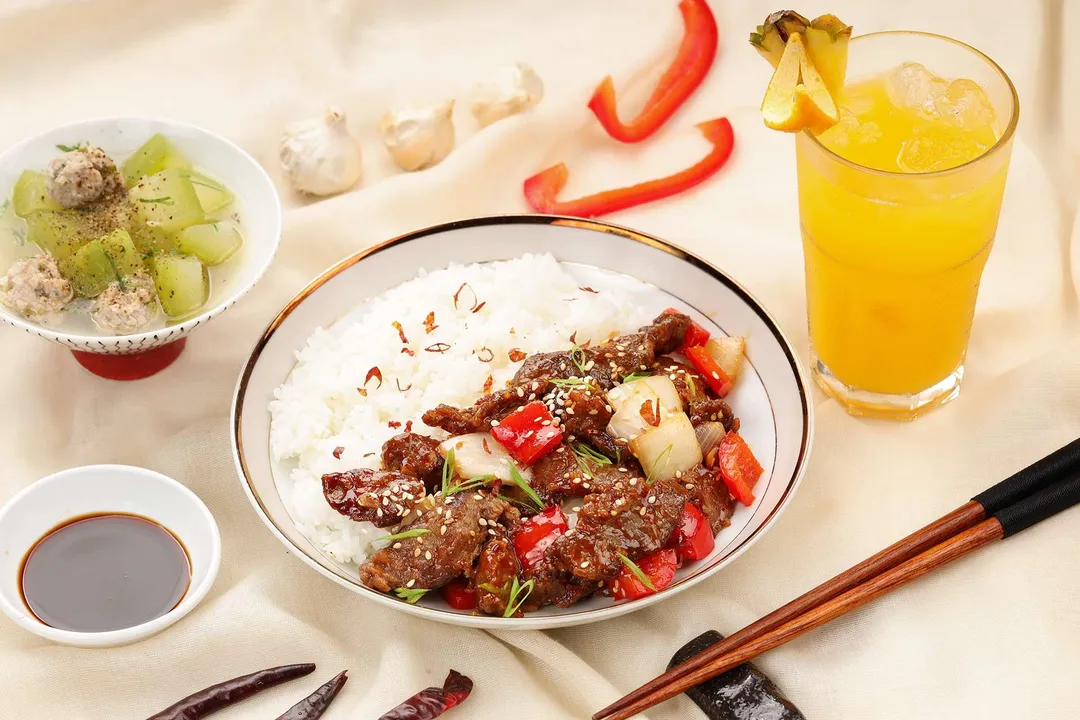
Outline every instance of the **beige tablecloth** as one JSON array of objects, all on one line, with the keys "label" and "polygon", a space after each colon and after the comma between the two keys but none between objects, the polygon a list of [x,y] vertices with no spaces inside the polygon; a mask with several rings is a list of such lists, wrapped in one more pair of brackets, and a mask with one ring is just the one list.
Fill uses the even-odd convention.
[{"label": "beige tablecloth", "polygon": [[[736,126],[738,148],[728,169],[696,193],[612,217],[703,254],[750,286],[801,349],[807,345],[792,141],[763,129],[756,109],[770,72],[745,37],[773,6],[765,1],[714,0],[722,32],[721,55],[706,84],[659,138],[643,147],[617,147],[603,139],[583,107],[592,87],[606,73],[647,88],[680,36],[676,0],[300,0],[163,2],[10,0],[0,5],[0,148],[50,126],[101,115],[153,114],[195,123],[237,141],[272,171],[288,207],[281,253],[256,291],[193,337],[179,363],[153,379],[127,385],[96,379],[80,369],[62,347],[0,327],[0,501],[44,474],[85,463],[116,462],[147,466],[178,478],[204,498],[221,526],[225,556],[215,588],[194,613],[164,634],[132,647],[94,652],[55,646],[0,620],[0,718],[137,719],[211,682],[279,663],[316,661],[318,673],[219,714],[223,720],[272,718],[342,667],[352,678],[327,719],[373,718],[453,667],[475,678],[476,692],[454,718],[581,718],[659,671],[679,644],[711,627],[728,633],[953,507],[987,485],[1080,434],[1080,348],[1071,246],[1080,142],[1080,52],[1068,39],[1080,30],[1080,4],[1065,0],[1022,3],[981,0],[906,0],[902,4],[835,0],[803,10],[835,12],[863,32],[904,27],[935,31],[969,41],[999,60],[1018,85],[1024,111],[997,243],[986,270],[962,398],[945,409],[908,426],[857,420],[816,394],[818,431],[809,474],[784,517],[760,543],[713,579],[661,605],[608,623],[552,632],[482,632],[414,620],[351,595],[289,556],[251,511],[232,467],[226,417],[238,370],[265,323],[306,281],[342,256],[409,229],[472,215],[525,211],[520,180],[556,158],[572,164],[571,194],[664,173],[690,163],[703,148],[687,130],[695,121],[727,114]],[[1080,671],[1080,510],[958,563],[761,659],[761,664],[813,720],[954,720],[958,718],[1075,719]],[[396,173],[375,136],[376,117],[392,102],[457,96],[498,62],[531,62],[547,82],[548,95],[537,112],[478,132],[460,103],[457,151],[437,169],[413,175]],[[365,147],[366,182],[345,196],[309,204],[289,194],[276,167],[276,140],[285,121],[320,113],[330,101],[343,106]],[[702,717],[684,697],[649,714],[655,720]]]}]

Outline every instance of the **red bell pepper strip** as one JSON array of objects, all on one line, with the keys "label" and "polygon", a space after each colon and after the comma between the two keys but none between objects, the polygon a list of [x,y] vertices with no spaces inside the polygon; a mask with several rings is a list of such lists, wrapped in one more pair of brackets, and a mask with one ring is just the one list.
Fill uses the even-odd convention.
[{"label": "red bell pepper strip", "polygon": [[561,429],[554,422],[552,416],[543,402],[534,401],[513,412],[491,428],[491,435],[519,462],[527,466],[533,464],[560,444],[563,436]]},{"label": "red bell pepper strip", "polygon": [[678,565],[676,550],[662,549],[647,554],[638,559],[635,564],[649,579],[655,589],[651,589],[643,583],[629,567],[624,566],[620,575],[612,582],[613,596],[617,599],[635,599],[649,595],[664,589],[672,582]]},{"label": "red bell pepper strip", "polygon": [[443,586],[440,591],[443,597],[450,607],[459,610],[471,610],[475,608],[477,604],[476,591],[467,578],[458,578]]},{"label": "red bell pepper strip", "polygon": [[701,84],[711,68],[717,52],[718,30],[714,16],[705,0],[682,0],[679,5],[684,24],[684,36],[677,56],[660,80],[638,117],[626,124],[618,118],[614,84],[611,76],[605,77],[597,88],[588,105],[611,138],[628,143],[638,142],[649,137],[668,120]]},{"label": "red bell pepper strip", "polygon": [[737,432],[728,432],[718,446],[717,460],[722,479],[735,499],[747,506],[751,506],[754,501],[753,489],[764,470],[749,447]]},{"label": "red bell pepper strip", "polygon": [[701,510],[691,503],[685,503],[683,511],[679,526],[676,529],[669,544],[682,560],[699,560],[708,556],[714,548],[715,540],[711,527]]},{"label": "red bell pepper strip", "polygon": [[524,184],[524,193],[527,201],[535,212],[590,218],[608,214],[679,194],[702,183],[721,169],[732,153],[734,138],[732,126],[726,118],[718,118],[696,126],[713,146],[709,154],[695,165],[672,175],[626,187],[601,192],[574,200],[560,202],[556,198],[567,182],[569,173],[565,164],[559,163],[527,179]]},{"label": "red bell pepper strip", "polygon": [[685,348],[684,353],[691,362],[694,368],[703,376],[710,387],[719,397],[725,397],[733,387],[733,383],[725,372],[703,346]]},{"label": "red bell pepper strip", "polygon": [[568,528],[567,518],[559,506],[550,506],[542,512],[527,519],[521,523],[513,538],[513,543],[519,562],[524,569],[529,569],[544,556],[547,548],[554,542],[556,538],[565,533]]}]

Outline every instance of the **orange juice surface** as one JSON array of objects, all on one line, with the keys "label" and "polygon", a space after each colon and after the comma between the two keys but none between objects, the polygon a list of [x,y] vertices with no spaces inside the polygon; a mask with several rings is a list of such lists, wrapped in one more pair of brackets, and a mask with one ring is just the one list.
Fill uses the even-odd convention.
[{"label": "orange juice surface", "polygon": [[1008,152],[999,152],[972,164],[995,144],[1000,133],[993,108],[982,87],[970,80],[943,80],[913,62],[880,76],[847,85],[841,104],[841,122],[816,139],[804,132],[797,137],[800,208],[805,257],[810,334],[815,355],[843,385],[875,393],[915,395],[946,379],[963,364],[980,277],[994,238],[1007,169]]}]

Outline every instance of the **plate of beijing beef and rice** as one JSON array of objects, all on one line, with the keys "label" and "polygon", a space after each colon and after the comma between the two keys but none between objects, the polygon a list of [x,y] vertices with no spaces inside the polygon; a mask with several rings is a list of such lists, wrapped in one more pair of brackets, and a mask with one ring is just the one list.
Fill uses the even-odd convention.
[{"label": "plate of beijing beef and rice", "polygon": [[349,257],[313,281],[271,322],[244,368],[234,402],[233,440],[238,472],[257,512],[290,551],[339,584],[392,607],[440,621],[483,627],[555,627],[595,621],[641,608],[701,581],[732,560],[763,534],[792,496],[804,471],[813,431],[807,382],[790,344],[758,302],[724,273],[681,249],[641,233],[594,221],[542,216],[505,216],[450,223],[402,236]]}]

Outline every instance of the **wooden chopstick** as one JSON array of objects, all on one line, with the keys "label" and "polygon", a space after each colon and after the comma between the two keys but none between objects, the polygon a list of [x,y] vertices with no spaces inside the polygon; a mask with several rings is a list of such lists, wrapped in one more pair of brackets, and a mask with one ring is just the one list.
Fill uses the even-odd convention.
[{"label": "wooden chopstick", "polygon": [[717,675],[729,670],[857,608],[980,547],[1002,538],[1005,534],[1001,524],[996,518],[990,518],[848,591],[753,639],[703,666],[679,676],[669,683],[625,706],[612,714],[599,715],[606,720],[624,720]]},{"label": "wooden chopstick", "polygon": [[[711,665],[718,659],[793,621],[813,609],[819,607],[873,578],[877,577],[953,537],[960,535],[981,523],[987,515],[996,513],[1080,470],[1080,438],[988,489],[966,504],[810,591],[722,641],[638,688],[592,716],[594,720],[606,720],[630,716],[620,714],[625,708],[637,707],[640,700],[651,697],[679,680]],[[670,697],[702,681],[699,679],[666,696]]]}]

